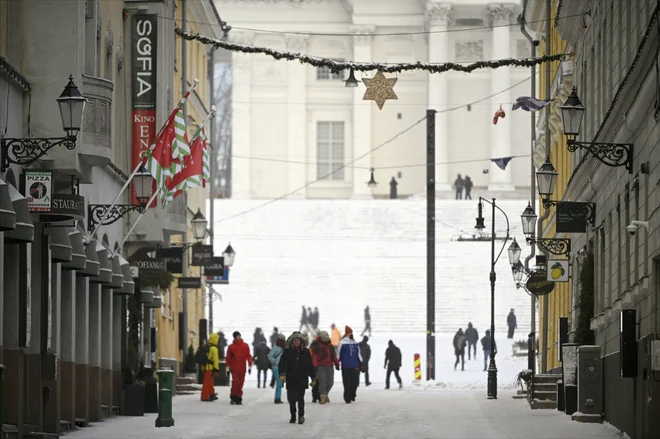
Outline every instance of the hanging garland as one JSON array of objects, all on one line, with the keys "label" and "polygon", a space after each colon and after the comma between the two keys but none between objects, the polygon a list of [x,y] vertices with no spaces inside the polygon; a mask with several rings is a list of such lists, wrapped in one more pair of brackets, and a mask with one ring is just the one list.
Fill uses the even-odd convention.
[{"label": "hanging garland", "polygon": [[465,65],[451,62],[440,64],[424,63],[420,62],[412,63],[384,64],[372,62],[339,61],[297,53],[276,50],[265,47],[250,46],[237,43],[228,42],[194,33],[185,32],[178,27],[174,30],[178,36],[186,40],[199,42],[229,51],[250,54],[254,53],[267,55],[277,60],[297,61],[317,67],[326,67],[335,73],[351,69],[355,71],[367,72],[376,70],[385,73],[398,73],[406,71],[422,70],[432,73],[443,73],[449,71],[457,71],[469,73],[475,70],[489,68],[493,69],[510,66],[521,67],[531,67],[548,62],[559,61],[574,54],[559,54],[527,59],[508,59],[485,61],[480,61]]}]

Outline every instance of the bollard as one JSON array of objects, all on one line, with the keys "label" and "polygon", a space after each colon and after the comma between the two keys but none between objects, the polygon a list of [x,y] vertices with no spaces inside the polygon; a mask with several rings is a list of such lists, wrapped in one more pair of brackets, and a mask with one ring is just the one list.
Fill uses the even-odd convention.
[{"label": "bollard", "polygon": [[414,354],[414,365],[415,381],[421,381],[421,359],[419,354]]},{"label": "bollard", "polygon": [[174,426],[174,421],[172,415],[172,400],[173,392],[172,388],[173,384],[174,370],[160,370],[156,373],[158,374],[159,388],[159,395],[158,416],[155,422],[155,427],[170,427]]},{"label": "bollard", "polygon": [[0,438],[4,437],[3,426],[4,421],[3,412],[3,390],[4,378],[5,366],[1,364],[0,365]]}]

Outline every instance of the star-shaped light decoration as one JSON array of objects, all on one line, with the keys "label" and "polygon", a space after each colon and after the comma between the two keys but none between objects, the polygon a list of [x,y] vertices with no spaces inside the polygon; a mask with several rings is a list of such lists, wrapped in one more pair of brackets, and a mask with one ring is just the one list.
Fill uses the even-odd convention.
[{"label": "star-shaped light decoration", "polygon": [[373,78],[366,78],[362,79],[367,89],[363,97],[363,100],[374,100],[381,110],[386,100],[395,99],[399,99],[393,90],[393,87],[396,83],[398,78],[386,78],[382,72],[378,71]]}]

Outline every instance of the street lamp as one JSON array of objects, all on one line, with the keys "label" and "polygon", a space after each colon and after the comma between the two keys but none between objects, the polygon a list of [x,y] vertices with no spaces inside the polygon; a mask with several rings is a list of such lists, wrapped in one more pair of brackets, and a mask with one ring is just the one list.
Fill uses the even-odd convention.
[{"label": "street lamp", "polygon": [[525,274],[525,269],[523,264],[519,261],[514,265],[512,265],[512,269],[513,277],[515,283],[518,288],[522,283],[523,278]]},{"label": "street lamp", "polygon": [[517,242],[515,238],[513,238],[512,244],[509,246],[508,251],[509,260],[511,267],[515,266],[519,263],[521,254],[521,249]]},{"label": "street lamp", "polygon": [[530,202],[521,215],[523,231],[526,237],[526,242],[528,246],[537,245],[545,251],[555,255],[561,255],[570,256],[570,239],[557,239],[543,238],[538,240],[533,237],[536,223],[538,218]]},{"label": "street lamp", "polygon": [[549,198],[553,194],[556,187],[558,173],[550,161],[547,158],[544,163],[538,170],[536,173],[538,192],[541,198]]},{"label": "street lamp", "polygon": [[84,109],[86,100],[82,95],[70,76],[69,81],[61,94],[56,100],[59,106],[63,129],[67,135],[59,138],[2,138],[0,148],[1,159],[0,170],[4,173],[8,168],[10,164],[27,165],[34,163],[56,146],[62,145],[71,151],[75,148],[77,135],[81,128]]},{"label": "street lamp", "polygon": [[566,100],[560,107],[564,132],[567,138],[567,147],[570,152],[575,152],[578,148],[585,149],[603,164],[612,167],[617,167],[624,166],[629,173],[632,174],[633,157],[633,144],[623,143],[589,142],[576,141],[576,137],[579,136],[582,120],[585,112],[585,108],[582,104],[577,94],[577,88],[574,86],[571,93]]},{"label": "street lamp", "polygon": [[353,67],[351,68],[349,73],[349,77],[346,79],[345,84],[346,87],[358,87],[359,84],[355,76]]},{"label": "street lamp", "polygon": [[523,232],[526,237],[531,237],[535,232],[535,227],[537,219],[537,216],[532,206],[530,201],[521,216]]},{"label": "street lamp", "polygon": [[370,180],[367,182],[367,186],[371,188],[373,188],[377,186],[379,184],[375,181],[374,174],[374,168],[371,168],[370,171]]},{"label": "street lamp", "polygon": [[98,225],[109,225],[114,223],[125,216],[128,212],[135,211],[143,215],[146,211],[146,205],[151,195],[153,181],[153,177],[142,165],[133,178],[132,182],[138,204],[88,204],[88,231],[95,231]]},{"label": "street lamp", "polygon": [[235,252],[230,243],[229,243],[227,247],[224,251],[222,255],[224,259],[224,265],[227,267],[232,267],[234,262],[235,256]]},{"label": "street lamp", "polygon": [[[479,197],[478,210],[478,216],[476,220],[476,228],[480,229],[484,229],[484,219],[482,215],[482,201],[492,205],[492,215],[491,254],[491,269],[489,277],[491,289],[491,346],[495,346],[495,285],[496,279],[495,266],[499,258],[495,259],[495,217],[496,209],[500,211],[504,216],[507,224],[506,233],[506,237],[503,244],[502,251],[509,237],[510,228],[508,217],[504,211],[496,205],[496,199],[494,198],[490,201]],[[487,390],[488,399],[497,399],[497,369],[495,359],[495,350],[491,348],[490,361],[488,369]]]},{"label": "street lamp", "polygon": [[208,222],[198,207],[198,211],[194,215],[191,221],[191,225],[193,226],[193,230],[194,238],[198,241],[202,241],[205,237],[207,232],[207,228]]}]

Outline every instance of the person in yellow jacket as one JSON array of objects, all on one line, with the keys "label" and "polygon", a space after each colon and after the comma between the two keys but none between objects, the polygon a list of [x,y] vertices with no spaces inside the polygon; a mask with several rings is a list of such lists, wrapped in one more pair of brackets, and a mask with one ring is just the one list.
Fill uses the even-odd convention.
[{"label": "person in yellow jacket", "polygon": [[337,348],[341,340],[342,336],[340,331],[336,326],[334,323],[331,326],[332,331],[331,334],[331,343],[333,347]]},{"label": "person in yellow jacket", "polygon": [[219,337],[217,333],[211,333],[209,337],[208,346],[208,363],[202,366],[203,374],[203,383],[201,397],[201,401],[213,401],[219,398],[215,392],[213,375],[219,372],[219,356],[218,347]]}]

